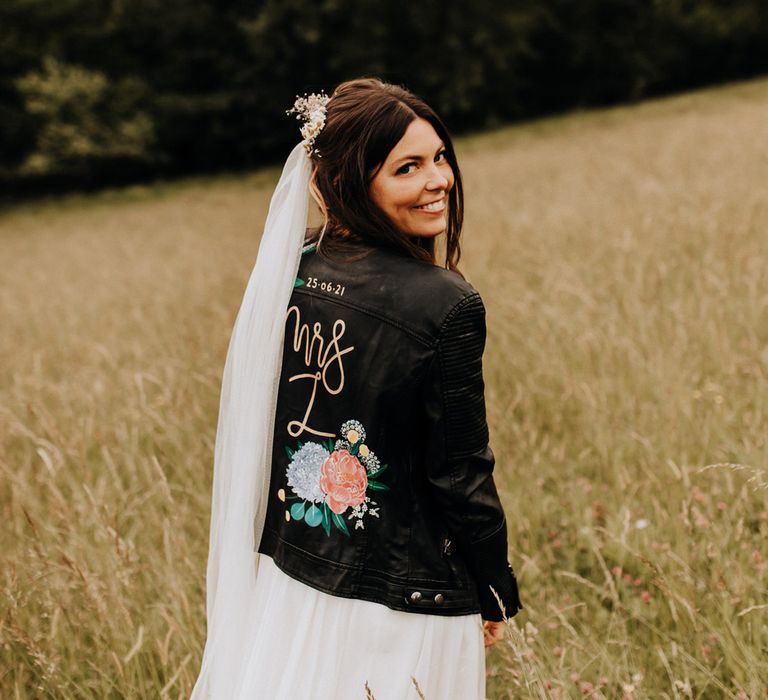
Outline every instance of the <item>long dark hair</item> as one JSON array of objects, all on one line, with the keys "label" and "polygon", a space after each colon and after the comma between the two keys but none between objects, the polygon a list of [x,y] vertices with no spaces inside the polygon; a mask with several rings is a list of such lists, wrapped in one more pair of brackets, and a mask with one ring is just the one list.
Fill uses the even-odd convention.
[{"label": "long dark hair", "polygon": [[370,195],[370,184],[391,151],[400,140],[411,123],[419,117],[428,121],[445,144],[446,158],[453,171],[454,184],[448,193],[448,209],[444,268],[459,272],[457,266],[461,253],[460,238],[463,219],[463,193],[461,177],[450,135],[438,115],[421,99],[403,87],[387,83],[371,76],[344,82],[338,85],[328,100],[325,125],[313,144],[319,153],[311,156],[314,167],[311,185],[312,194],[324,216],[324,226],[311,231],[310,240],[319,241],[318,252],[331,257],[339,253],[347,253],[367,247],[383,246],[397,250],[407,255],[437,264],[434,237],[412,236],[398,229],[385,213],[375,204]]}]

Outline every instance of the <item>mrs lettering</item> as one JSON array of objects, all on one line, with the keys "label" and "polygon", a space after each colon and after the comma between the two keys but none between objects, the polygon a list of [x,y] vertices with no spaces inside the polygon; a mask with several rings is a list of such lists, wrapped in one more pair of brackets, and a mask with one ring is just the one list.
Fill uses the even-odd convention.
[{"label": "mrs lettering", "polygon": [[[293,350],[298,353],[303,350],[304,363],[310,371],[289,376],[288,382],[304,380],[308,383],[308,398],[306,410],[302,419],[289,421],[287,425],[288,433],[294,438],[306,432],[319,436],[335,437],[335,433],[329,433],[311,428],[308,423],[319,387],[331,395],[338,395],[344,388],[344,371],[342,357],[353,350],[354,346],[342,348],[340,342],[347,326],[343,320],[337,319],[333,325],[330,338],[325,339],[322,334],[321,322],[314,322],[311,332],[308,323],[301,324],[300,312],[296,304],[288,308],[286,316],[286,325],[290,319],[291,314],[295,314],[295,323],[292,341]],[[338,379],[335,386],[328,382],[331,368],[335,368]]]}]

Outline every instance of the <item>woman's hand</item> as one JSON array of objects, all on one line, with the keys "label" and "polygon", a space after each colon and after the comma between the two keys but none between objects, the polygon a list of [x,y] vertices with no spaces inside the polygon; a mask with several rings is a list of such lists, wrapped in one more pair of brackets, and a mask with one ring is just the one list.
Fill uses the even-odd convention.
[{"label": "woman's hand", "polygon": [[486,648],[503,639],[505,634],[506,624],[504,621],[484,621],[483,625],[484,645]]}]

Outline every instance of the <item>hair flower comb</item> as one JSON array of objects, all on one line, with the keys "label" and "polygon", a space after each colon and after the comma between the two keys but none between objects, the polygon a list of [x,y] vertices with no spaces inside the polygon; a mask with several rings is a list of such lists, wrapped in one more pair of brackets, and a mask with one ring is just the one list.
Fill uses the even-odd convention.
[{"label": "hair flower comb", "polygon": [[330,98],[322,90],[319,94],[313,93],[301,97],[297,95],[294,105],[291,109],[286,110],[286,114],[296,113],[296,118],[305,121],[300,130],[303,138],[302,143],[308,155],[316,154],[320,158],[320,152],[314,148],[314,141],[325,125],[326,113],[326,106]]}]

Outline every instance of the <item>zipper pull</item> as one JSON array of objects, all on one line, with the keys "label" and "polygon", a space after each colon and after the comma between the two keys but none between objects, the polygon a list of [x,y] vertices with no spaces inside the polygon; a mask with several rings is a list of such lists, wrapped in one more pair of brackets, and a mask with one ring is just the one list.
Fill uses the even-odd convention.
[{"label": "zipper pull", "polygon": [[443,542],[443,555],[450,555],[451,553],[451,544],[452,544],[450,539],[446,537]]}]

